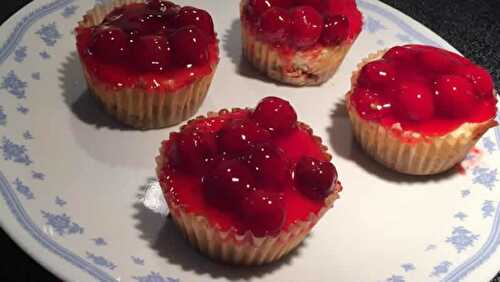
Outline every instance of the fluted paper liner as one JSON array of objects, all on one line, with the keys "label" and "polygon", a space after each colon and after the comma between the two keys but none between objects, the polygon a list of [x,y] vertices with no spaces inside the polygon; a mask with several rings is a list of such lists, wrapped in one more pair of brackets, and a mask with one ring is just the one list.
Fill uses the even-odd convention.
[{"label": "fluted paper liner", "polygon": [[[316,48],[312,50],[296,50],[294,54],[286,55],[280,53],[273,45],[258,39],[243,20],[241,20],[241,26],[242,48],[243,54],[250,63],[261,72],[273,79],[282,82],[293,85],[301,86],[310,85],[318,85],[323,83],[333,76],[349,50],[353,42],[351,41],[346,41],[334,47],[328,47]],[[243,10],[242,6],[244,1],[240,3],[240,18],[243,19]]]},{"label": "fluted paper liner", "polygon": [[488,129],[497,125],[493,117],[486,121],[478,123],[465,123],[451,132],[441,136],[431,137],[422,135],[417,132],[409,131],[404,131],[398,123],[389,128],[383,126],[376,122],[366,120],[360,117],[357,111],[351,103],[352,92],[356,85],[359,71],[364,64],[382,57],[386,50],[383,50],[369,56],[358,65],[358,70],[353,73],[351,90],[346,95],[347,108],[354,135],[365,152],[379,162],[387,167],[403,173],[417,175],[429,175],[443,172],[453,167],[465,157],[479,139]]},{"label": "fluted paper liner", "polygon": [[[333,202],[340,197],[338,194],[342,189],[340,182],[337,182],[333,193],[324,200],[324,207],[316,214],[311,213],[308,218],[296,222],[290,225],[287,230],[283,230],[275,236],[256,237],[249,231],[242,235],[237,234],[237,231],[233,228],[227,230],[223,230],[213,224],[203,215],[189,212],[185,209],[181,205],[170,200],[165,192],[167,202],[172,218],[183,234],[194,247],[211,258],[232,264],[245,265],[259,265],[269,263],[278,260],[287,254],[300,244],[309,233],[311,229],[329,208],[333,207]],[[160,178],[163,164],[167,161],[163,145],[160,151],[160,155],[156,158],[158,179]],[[303,123],[298,124],[307,129],[315,139],[324,151],[325,155],[330,159],[331,157],[326,151],[326,147],[321,144],[321,139],[313,135],[311,129]],[[228,112],[224,109],[218,113],[211,112],[206,116],[210,117]]]},{"label": "fluted paper liner", "polygon": [[[175,90],[158,89],[154,90],[146,90],[139,87],[114,87],[104,82],[99,81],[91,76],[82,60],[80,60],[90,93],[97,98],[108,112],[118,120],[135,128],[143,129],[160,128],[176,124],[194,115],[204,100],[208,91],[210,85],[215,71],[216,64],[213,65],[211,73],[197,79],[185,86]],[[100,24],[107,14],[117,7],[132,3],[143,2],[142,0],[115,0],[95,7],[87,12],[87,13],[79,23],[79,27],[85,27],[94,26]]]}]

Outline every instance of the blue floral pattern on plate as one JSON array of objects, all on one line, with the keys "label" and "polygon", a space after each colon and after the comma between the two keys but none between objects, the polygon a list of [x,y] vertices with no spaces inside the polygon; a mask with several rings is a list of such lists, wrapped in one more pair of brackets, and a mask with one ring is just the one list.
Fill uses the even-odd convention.
[{"label": "blue floral pattern on plate", "polygon": [[52,22],[52,23],[44,25],[40,26],[42,27],[35,33],[45,42],[46,45],[50,47],[54,46],[57,42],[62,36],[58,30],[58,29],[55,22]]},{"label": "blue floral pattern on plate", "polygon": [[13,70],[11,70],[4,76],[0,85],[0,89],[4,89],[19,99],[23,99],[26,98],[25,90],[27,86],[27,82],[21,80]]},{"label": "blue floral pattern on plate", "polygon": [[6,137],[3,137],[1,141],[0,149],[2,150],[2,154],[4,158],[4,160],[12,161],[14,162],[23,164],[27,166],[33,163],[33,162],[30,158],[28,151],[25,145],[16,144]]},{"label": "blue floral pattern on plate", "polygon": [[163,276],[156,272],[151,272],[151,273],[144,276],[136,276],[132,277],[135,281],[140,282],[179,282],[179,279],[170,278],[170,277]]},{"label": "blue floral pattern on plate", "polygon": [[54,214],[42,210],[41,212],[43,216],[47,221],[46,222],[47,226],[50,226],[55,232],[61,236],[75,234],[81,234],[85,231],[81,226],[76,223],[71,221],[71,219],[68,215],[64,214]]}]

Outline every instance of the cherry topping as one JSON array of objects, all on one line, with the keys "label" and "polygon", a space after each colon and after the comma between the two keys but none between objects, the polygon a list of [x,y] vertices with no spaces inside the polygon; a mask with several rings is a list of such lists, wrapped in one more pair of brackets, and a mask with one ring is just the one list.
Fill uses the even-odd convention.
[{"label": "cherry topping", "polygon": [[309,6],[300,6],[290,9],[290,43],[291,44],[298,48],[306,48],[311,46],[315,44],[318,40],[320,38],[323,27],[323,20],[321,16],[318,11],[313,8]]},{"label": "cherry topping", "polygon": [[326,3],[327,7],[326,7],[329,12],[333,12],[333,13],[341,11],[350,10],[356,8],[356,4],[355,0],[337,0],[329,1],[327,0]]},{"label": "cherry topping", "polygon": [[289,28],[289,18],[288,13],[285,9],[277,7],[273,7],[264,12],[261,18],[260,24],[262,32],[264,39],[272,43],[281,43],[286,41]]},{"label": "cherry topping", "polygon": [[287,8],[291,7],[293,0],[249,0],[248,5],[249,13],[250,13],[252,17],[260,17],[264,12],[272,7],[279,7],[287,9]]},{"label": "cherry topping", "polygon": [[143,36],[137,39],[135,43],[133,48],[133,52],[134,56],[132,56],[134,63],[141,69],[145,71],[161,71],[166,69],[170,63],[171,59],[171,52],[169,44],[166,38],[162,36],[149,35],[147,36]]},{"label": "cherry topping", "polygon": [[396,98],[397,103],[395,108],[402,117],[409,120],[418,121],[430,119],[434,114],[434,104],[432,91],[426,84],[418,82],[409,81],[405,82],[402,82],[399,87],[399,92]]},{"label": "cherry topping", "polygon": [[285,185],[291,183],[291,170],[289,162],[285,157],[283,151],[270,143],[262,143],[254,147],[244,156],[244,160],[254,173],[264,189],[268,189],[276,191],[281,191]]},{"label": "cherry topping", "polygon": [[120,8],[112,12],[105,18],[104,23],[120,28],[132,37],[157,33],[159,31],[167,29],[167,24],[166,15],[159,11],[145,9],[143,4],[136,3],[134,4],[130,4],[122,8]]},{"label": "cherry topping", "polygon": [[253,15],[251,16],[259,17],[268,9],[272,7],[272,1],[268,0],[250,0],[248,5],[250,13]]},{"label": "cherry topping", "polygon": [[93,40],[90,46],[91,52],[95,52],[102,60],[112,63],[120,63],[127,56],[128,52],[128,38],[126,34],[120,29],[116,27],[100,27],[95,30],[93,34]]},{"label": "cherry topping", "polygon": [[221,150],[230,154],[237,154],[249,150],[251,145],[265,141],[271,137],[268,131],[258,126],[254,121],[247,119],[233,119],[226,122],[218,133],[217,140]]},{"label": "cherry topping", "polygon": [[454,130],[466,122],[476,123],[492,118],[496,110],[493,83],[490,75],[483,69],[457,53],[430,46],[420,45],[405,45],[391,48],[379,59],[366,64],[361,70],[357,79],[357,84],[351,95],[351,102],[361,117],[368,120],[375,120],[385,127],[391,127],[395,124],[404,131],[418,132],[426,136],[441,136]]},{"label": "cherry topping", "polygon": [[416,52],[413,50],[409,48],[400,46],[395,46],[390,49],[385,53],[383,57],[384,59],[399,62],[404,62],[406,63],[414,61],[416,57]]},{"label": "cherry topping", "polygon": [[255,191],[257,192],[249,193],[242,202],[241,211],[242,217],[244,224],[255,236],[259,237],[278,234],[285,222],[286,214],[283,198],[280,194],[271,193],[264,191]]},{"label": "cherry topping", "polygon": [[396,72],[393,66],[389,63],[384,60],[378,60],[365,64],[361,70],[359,80],[360,85],[365,86],[369,86],[377,88],[381,88],[389,85],[396,80]]},{"label": "cherry topping", "polygon": [[216,156],[218,151],[215,136],[204,127],[190,127],[181,131],[177,138],[176,142],[177,152],[180,158],[180,164],[179,168],[186,171],[192,171],[196,173],[202,173],[206,171]]},{"label": "cherry topping", "polygon": [[478,66],[474,65],[467,65],[460,68],[456,71],[456,74],[464,76],[470,80],[475,86],[479,93],[478,93],[480,97],[491,97],[494,88],[493,81],[489,73],[484,69]]},{"label": "cherry topping", "polygon": [[347,17],[343,15],[326,15],[324,18],[324,27],[323,32],[321,36],[321,42],[326,45],[336,45],[347,39],[349,30],[349,22]]},{"label": "cherry topping", "polygon": [[431,71],[440,73],[444,73],[450,70],[452,66],[458,63],[455,57],[450,56],[450,52],[446,52],[446,51],[434,48],[424,48],[420,50],[418,59],[424,67]]},{"label": "cherry topping", "polygon": [[469,113],[474,106],[475,102],[475,90],[473,85],[467,78],[456,75],[443,75],[436,80],[435,87],[435,95],[437,104],[442,112],[450,117],[461,117],[468,116]]},{"label": "cherry topping", "polygon": [[180,27],[192,25],[197,27],[204,32],[211,38],[214,34],[214,27],[212,19],[208,12],[204,10],[188,6],[183,6],[179,11],[176,17],[175,21],[177,26]]},{"label": "cherry topping", "polygon": [[389,99],[383,96],[378,92],[367,88],[363,88],[358,87],[354,91],[352,98],[356,108],[359,115],[365,119],[370,120],[377,120],[391,113],[392,105]]},{"label": "cherry topping", "polygon": [[295,127],[297,120],[297,115],[295,111],[291,105],[285,100],[281,99],[277,97],[266,97],[260,101],[253,113],[252,118],[261,126],[269,130],[270,132],[275,133],[283,132]]},{"label": "cherry topping", "polygon": [[328,161],[319,160],[309,157],[302,157],[297,164],[295,170],[295,174],[294,176],[299,190],[308,197],[314,200],[321,200],[327,197],[331,192],[337,180],[337,172],[334,166]]},{"label": "cherry topping", "polygon": [[170,39],[171,44],[172,48],[175,53],[175,60],[177,64],[181,66],[185,66],[189,67],[193,65],[199,65],[204,64],[208,62],[208,42],[207,38],[200,29],[194,26],[186,26],[179,29],[173,33]]},{"label": "cherry topping", "polygon": [[222,160],[202,179],[203,185],[203,194],[207,202],[211,205],[221,210],[235,210],[241,203],[241,202],[246,195],[255,189],[255,180],[250,170],[240,162],[236,160]]},{"label": "cherry topping", "polygon": [[294,2],[294,6],[308,6],[312,7],[316,10],[319,11],[323,11],[325,7],[324,2],[327,2],[324,0],[295,0]]}]

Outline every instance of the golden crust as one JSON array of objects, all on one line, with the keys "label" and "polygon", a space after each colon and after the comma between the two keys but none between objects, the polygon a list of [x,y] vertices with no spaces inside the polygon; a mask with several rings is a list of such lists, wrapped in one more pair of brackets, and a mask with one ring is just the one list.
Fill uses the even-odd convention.
[{"label": "golden crust", "polygon": [[[192,245],[203,253],[214,259],[220,260],[230,264],[247,265],[259,265],[269,263],[277,260],[286,255],[302,242],[312,228],[328,209],[332,207],[335,200],[339,198],[339,193],[342,189],[340,182],[336,182],[334,192],[327,197],[324,202],[324,207],[316,214],[311,213],[307,219],[297,221],[290,225],[287,230],[283,230],[275,236],[270,236],[258,237],[254,235],[249,231],[242,235],[237,234],[236,229],[223,230],[219,226],[212,224],[204,215],[188,212],[181,204],[176,203],[165,194],[167,203],[173,219],[176,224]],[[162,170],[163,166],[167,161],[167,157],[164,145],[161,146],[159,155],[156,159],[157,166],[156,170],[159,180],[162,176]],[[321,138],[314,136],[311,128],[300,121],[297,125],[307,130],[322,149],[326,158],[331,159],[331,155],[326,152],[326,146],[322,145]],[[209,112],[206,117],[212,117],[228,113],[241,110],[236,108],[231,110],[222,110],[218,112]],[[199,116],[187,122],[187,124],[205,118],[204,116]],[[161,187],[165,192],[169,187]]]}]

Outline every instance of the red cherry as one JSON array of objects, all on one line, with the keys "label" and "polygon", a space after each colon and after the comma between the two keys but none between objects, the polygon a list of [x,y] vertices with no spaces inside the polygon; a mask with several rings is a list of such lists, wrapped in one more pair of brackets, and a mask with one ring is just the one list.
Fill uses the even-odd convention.
[{"label": "red cherry", "polygon": [[263,191],[257,191],[248,194],[242,202],[241,211],[243,224],[257,237],[270,236],[276,235],[279,233],[285,222],[286,216],[286,212],[282,195]]},{"label": "red cherry", "polygon": [[136,66],[145,71],[161,71],[165,70],[169,66],[171,59],[171,52],[169,44],[166,38],[162,36],[149,35],[147,36],[143,36],[138,38],[135,43],[133,49],[133,54],[132,58]]},{"label": "red cherry", "polygon": [[169,164],[174,168],[181,168],[182,164],[182,158],[179,151],[178,146],[178,141],[176,141],[179,137],[179,133],[172,133],[170,136],[170,140],[174,140],[168,148],[166,154],[168,158],[168,164]]},{"label": "red cherry", "polygon": [[268,0],[250,0],[248,3],[249,10],[252,15],[258,17],[259,17],[268,9],[272,7],[272,1]]},{"label": "red cherry", "polygon": [[261,17],[260,26],[262,30],[262,34],[265,40],[272,43],[283,43],[287,38],[289,27],[289,19],[287,10],[277,7],[273,7],[264,12]]},{"label": "red cherry", "polygon": [[112,63],[119,63],[124,61],[128,55],[129,49],[129,44],[127,35],[120,28],[114,27],[103,26],[98,28],[94,31],[92,41],[89,49],[103,60]]},{"label": "red cherry", "polygon": [[326,15],[324,18],[324,27],[323,32],[321,36],[321,42],[326,45],[336,45],[347,39],[349,30],[349,21],[347,17],[343,15]]},{"label": "red cherry", "polygon": [[206,36],[197,27],[193,26],[188,26],[180,28],[171,35],[170,42],[173,50],[175,54],[175,60],[178,65],[190,67],[192,65],[202,65],[208,63],[208,41]]},{"label": "red cherry", "polygon": [[217,136],[217,140],[221,150],[230,154],[237,154],[249,150],[251,145],[254,144],[266,141],[270,138],[270,133],[266,130],[258,126],[254,121],[247,119],[234,119],[226,122],[218,133]]},{"label": "red cherry", "polygon": [[290,165],[283,152],[281,149],[269,143],[262,143],[252,148],[243,158],[243,159],[255,174],[261,185],[265,189],[273,191],[281,191],[287,184],[291,183],[291,170]]},{"label": "red cherry", "polygon": [[297,115],[295,111],[291,105],[285,100],[281,99],[277,97],[266,97],[260,101],[253,113],[252,118],[262,127],[267,129],[272,133],[277,133],[284,132],[296,126],[297,119]]},{"label": "red cherry", "polygon": [[286,9],[288,9],[295,5],[294,0],[271,0],[272,6],[273,7],[278,7]]},{"label": "red cherry", "polygon": [[205,172],[211,164],[216,156],[218,151],[215,136],[204,127],[189,127],[180,132],[176,141],[176,148],[180,157],[180,169],[187,171],[191,171],[200,174]]},{"label": "red cherry", "polygon": [[312,7],[319,12],[324,10],[326,7],[325,3],[323,3],[327,1],[323,0],[295,0],[294,2],[294,6],[308,6]]},{"label": "red cherry", "polygon": [[321,16],[314,8],[307,6],[298,6],[290,10],[290,44],[291,44],[298,48],[306,48],[311,46],[315,44],[318,40],[320,38],[323,27],[323,20]]},{"label": "red cherry", "polygon": [[393,66],[389,63],[384,60],[371,61],[362,67],[358,80],[359,84],[363,86],[371,87],[376,88],[382,88],[391,85],[396,79],[396,72]]},{"label": "red cherry", "polygon": [[292,4],[293,0],[249,0],[247,5],[249,13],[250,13],[252,17],[260,17],[264,12],[272,7],[278,7],[287,9],[292,6]]},{"label": "red cherry", "polygon": [[255,180],[250,170],[243,164],[236,160],[222,160],[207,175],[202,178],[203,188],[203,194],[207,203],[221,210],[227,211],[234,210],[238,207],[245,196],[252,191],[255,190]]},{"label": "red cherry", "polygon": [[479,66],[473,65],[464,65],[456,70],[455,74],[464,76],[472,82],[478,91],[479,97],[491,97],[493,92],[494,88],[493,80],[490,74],[483,68]]},{"label": "red cherry", "polygon": [[392,110],[392,105],[390,100],[379,93],[367,88],[363,88],[357,87],[354,92],[351,98],[359,115],[365,119],[370,120],[377,120],[381,118],[390,114]]},{"label": "red cherry", "polygon": [[161,30],[167,30],[167,24],[166,17],[162,12],[144,9],[144,6],[140,4],[131,4],[117,10],[119,12],[113,12],[105,18],[106,23],[120,28],[132,37],[143,35],[147,35],[156,33]]},{"label": "red cherry", "polygon": [[465,117],[470,113],[476,103],[475,96],[475,89],[471,82],[466,78],[456,75],[443,75],[436,80],[435,87],[435,99],[440,111],[450,117]]},{"label": "red cherry", "polygon": [[297,188],[305,195],[311,199],[316,200],[321,200],[327,197],[331,192],[334,187],[333,186],[337,180],[337,172],[334,166],[328,161],[319,160],[309,157],[302,157],[297,163],[294,176],[297,184]]},{"label": "red cherry", "polygon": [[[447,68],[449,67],[453,67],[453,65],[461,64],[468,65],[473,63],[470,60],[457,53],[443,49],[431,46],[425,45],[420,45],[410,44],[405,46],[419,52],[422,55],[429,55],[429,53],[434,53],[434,59],[438,60],[442,60],[440,62],[445,64]],[[444,69],[441,71],[450,71],[451,69]],[[433,59],[432,55],[427,59],[431,60]],[[447,62],[444,57],[448,58]],[[436,62],[433,63],[436,64]]]},{"label": "red cherry", "polygon": [[396,96],[397,110],[400,116],[408,120],[419,121],[430,119],[434,114],[434,104],[432,91],[426,84],[418,82],[408,81],[400,83],[399,92]]},{"label": "red cherry", "polygon": [[388,61],[399,62],[403,63],[414,62],[416,58],[416,52],[413,50],[409,48],[402,46],[395,46],[390,49],[384,54],[383,58]]},{"label": "red cherry", "polygon": [[207,11],[188,6],[183,6],[179,11],[176,17],[175,21],[177,27],[180,27],[192,25],[197,27],[205,33],[209,38],[213,37],[214,33],[214,25],[212,19],[210,15]]},{"label": "red cherry", "polygon": [[326,0],[326,11],[330,12],[331,13],[337,13],[346,11],[356,9],[356,5],[355,0]]},{"label": "red cherry", "polygon": [[450,56],[449,52],[436,48],[432,47],[428,47],[420,50],[418,54],[418,59],[421,64],[425,68],[430,71],[441,73],[445,73],[449,72],[453,67],[459,63],[459,62],[454,56]]}]

